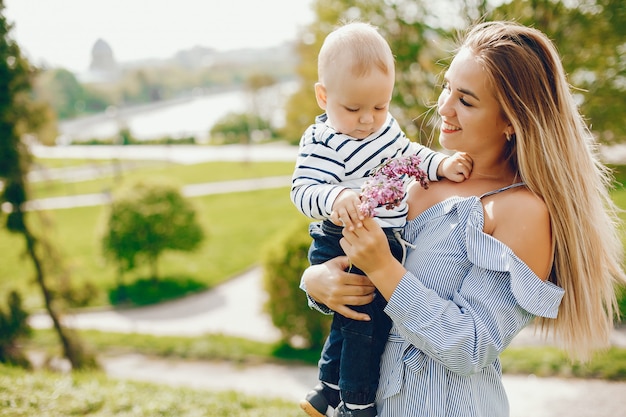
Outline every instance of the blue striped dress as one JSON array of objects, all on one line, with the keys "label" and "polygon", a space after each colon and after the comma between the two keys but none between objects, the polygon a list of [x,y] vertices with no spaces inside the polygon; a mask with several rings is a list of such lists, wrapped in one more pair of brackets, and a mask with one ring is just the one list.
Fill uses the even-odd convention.
[{"label": "blue striped dress", "polygon": [[[404,238],[416,246],[409,251],[405,265],[408,272],[402,278],[385,308],[394,323],[381,362],[381,374],[377,397],[378,417],[505,417],[509,415],[509,405],[501,379],[500,354],[518,333],[537,316],[556,318],[564,291],[552,283],[542,281],[504,244],[483,232],[484,220],[483,206],[479,197],[453,197],[436,204],[408,222],[404,230]],[[310,306],[326,313],[331,311],[309,298]]]},{"label": "blue striped dress", "polygon": [[[437,168],[446,155],[432,150],[415,142],[411,142],[405,135],[394,118],[389,114],[380,130],[361,140],[357,140],[347,135],[338,133],[326,123],[327,119],[326,114],[316,117],[316,122],[305,131],[301,139],[295,168],[292,178],[291,201],[307,217],[320,220],[329,218],[332,211],[332,206],[339,193],[347,188],[352,189],[359,193],[363,184],[375,168],[387,160],[401,156],[416,155],[421,158],[420,167],[427,173],[430,180],[437,180]],[[390,210],[380,207],[375,210],[376,220],[384,227],[402,228],[406,222],[407,207],[405,198],[401,204]]]}]

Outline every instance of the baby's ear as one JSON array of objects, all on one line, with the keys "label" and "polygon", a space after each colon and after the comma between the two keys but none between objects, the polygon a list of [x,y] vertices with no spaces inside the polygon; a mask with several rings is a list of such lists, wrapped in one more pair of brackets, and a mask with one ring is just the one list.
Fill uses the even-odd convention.
[{"label": "baby's ear", "polygon": [[315,95],[318,105],[322,110],[326,110],[327,100],[326,88],[325,87],[322,83],[318,82],[314,84],[315,94]]}]

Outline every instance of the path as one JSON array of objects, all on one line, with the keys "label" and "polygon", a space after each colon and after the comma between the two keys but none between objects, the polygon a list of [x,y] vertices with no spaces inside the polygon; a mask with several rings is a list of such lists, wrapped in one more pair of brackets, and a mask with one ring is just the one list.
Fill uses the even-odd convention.
[{"label": "path", "polygon": [[[273,342],[279,339],[280,333],[272,324],[270,317],[263,310],[263,304],[268,296],[262,286],[261,268],[254,268],[228,281],[212,290],[206,291],[180,299],[146,307],[123,309],[99,309],[65,317],[64,322],[67,326],[83,329],[92,329],[104,331],[132,333],[132,332],[157,335],[171,335],[194,336],[210,333],[221,333],[266,342]],[[30,323],[34,328],[51,327],[51,321],[47,314],[36,314],[31,317]]]}]

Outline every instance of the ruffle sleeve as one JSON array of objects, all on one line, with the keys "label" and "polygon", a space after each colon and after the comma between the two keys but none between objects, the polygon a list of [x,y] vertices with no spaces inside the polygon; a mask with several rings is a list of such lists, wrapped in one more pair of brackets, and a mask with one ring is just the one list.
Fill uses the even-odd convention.
[{"label": "ruffle sleeve", "polygon": [[483,232],[484,220],[482,213],[482,206],[479,200],[475,203],[480,206],[471,211],[468,219],[466,233],[468,258],[470,262],[479,267],[494,271],[509,272],[511,291],[517,302],[524,310],[536,316],[556,319],[561,301],[564,294],[564,290],[550,282],[541,280],[523,261],[516,256],[510,248],[498,240]]}]

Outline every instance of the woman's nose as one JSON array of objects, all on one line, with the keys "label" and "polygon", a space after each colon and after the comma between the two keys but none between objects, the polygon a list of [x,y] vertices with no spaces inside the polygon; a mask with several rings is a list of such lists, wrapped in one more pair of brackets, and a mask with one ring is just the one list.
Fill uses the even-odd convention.
[{"label": "woman's nose", "polygon": [[440,95],[438,99],[438,111],[439,115],[444,116],[452,116],[454,112],[452,107],[450,104],[450,95],[445,93],[445,91],[440,94]]}]

